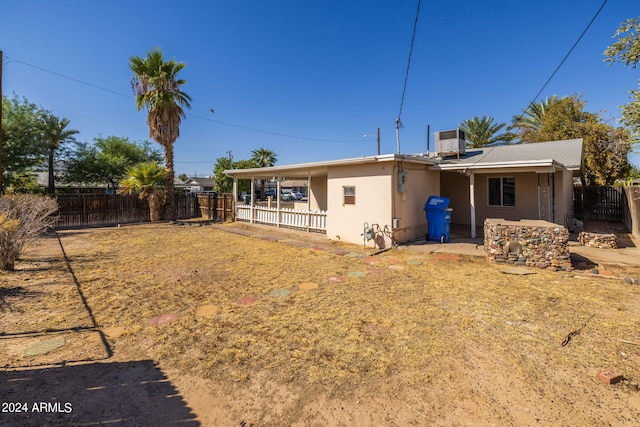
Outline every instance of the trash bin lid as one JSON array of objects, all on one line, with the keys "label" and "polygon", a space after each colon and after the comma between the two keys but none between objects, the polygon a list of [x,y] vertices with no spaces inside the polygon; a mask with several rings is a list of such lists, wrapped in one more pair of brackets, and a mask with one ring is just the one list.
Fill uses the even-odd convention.
[{"label": "trash bin lid", "polygon": [[438,211],[442,211],[446,209],[450,203],[450,199],[445,197],[437,196],[430,196],[425,204],[423,210],[427,211],[429,210]]}]

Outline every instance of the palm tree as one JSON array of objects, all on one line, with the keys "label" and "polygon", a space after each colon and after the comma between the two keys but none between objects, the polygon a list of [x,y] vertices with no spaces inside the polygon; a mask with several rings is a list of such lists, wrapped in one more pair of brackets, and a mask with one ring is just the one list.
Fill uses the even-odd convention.
[{"label": "palm tree", "polygon": [[161,166],[156,162],[145,162],[126,168],[126,176],[120,181],[119,185],[118,194],[139,194],[139,199],[146,199],[149,205],[151,221],[159,221],[161,216],[160,214],[162,205],[165,201],[165,183],[169,174],[167,169]]},{"label": "palm tree", "polygon": [[549,108],[559,102],[561,100],[554,94],[552,97],[548,97],[541,101],[536,103],[532,103],[525,109],[524,109],[522,114],[513,117],[509,130],[515,130],[516,137],[522,142],[536,142],[539,133],[544,123],[546,113],[548,112]]},{"label": "palm tree", "polygon": [[48,188],[47,192],[50,194],[55,194],[54,163],[54,153],[60,146],[62,144],[69,142],[75,142],[73,135],[78,134],[80,131],[73,129],[66,129],[70,122],[65,118],[61,119],[51,114],[47,114],[43,119],[43,138],[48,147]]},{"label": "palm tree", "polygon": [[496,145],[508,142],[513,138],[512,134],[506,133],[498,134],[498,132],[506,126],[506,123],[494,123],[494,117],[483,116],[482,118],[475,116],[470,120],[466,120],[460,123],[460,129],[464,131],[465,133],[466,140],[471,142],[471,144],[467,143],[467,146],[471,148],[480,148],[486,146]]},{"label": "palm tree", "polygon": [[[271,150],[264,148],[260,148],[252,151],[252,155],[250,159],[258,167],[269,167],[274,165],[277,161],[277,154]],[[265,186],[265,180],[261,178],[261,187],[260,198],[263,199],[265,194],[264,188]]]},{"label": "palm tree", "polygon": [[175,220],[176,216],[174,197],[174,154],[173,145],[179,136],[181,122],[185,115],[183,107],[190,108],[191,97],[179,89],[186,81],[182,79],[178,79],[177,74],[187,65],[174,59],[164,61],[161,49],[157,48],[148,52],[147,56],[143,58],[134,56],[130,58],[130,67],[133,72],[132,84],[138,110],[146,107],[148,114],[147,121],[150,137],[163,147],[165,156],[164,165],[167,170],[167,177],[165,181],[165,190],[166,194],[165,207],[166,219]]}]

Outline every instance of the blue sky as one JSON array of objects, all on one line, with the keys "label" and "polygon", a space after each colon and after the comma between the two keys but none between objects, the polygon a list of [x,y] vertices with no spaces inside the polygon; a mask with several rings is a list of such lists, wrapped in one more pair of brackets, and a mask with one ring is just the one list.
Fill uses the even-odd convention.
[{"label": "blue sky", "polygon": [[[396,152],[395,121],[398,116],[418,0],[329,0],[313,2],[291,0],[133,1],[37,1],[3,1],[0,30],[0,48],[4,53],[3,94],[18,94],[70,121],[81,142],[116,134],[134,141],[149,140],[145,112],[137,112],[132,96],[128,63],[130,56],[144,56],[151,48],[160,47],[165,54],[187,64],[181,75],[188,83],[182,88],[194,99],[175,146],[176,172],[191,175],[210,175],[216,159],[231,151],[235,160],[249,158],[253,149],[264,147],[277,152],[279,165],[377,154],[376,139],[372,136],[380,127],[383,153]],[[402,153],[426,152],[427,124],[432,132],[453,129],[463,120],[485,115],[507,123],[533,99],[599,9],[604,0],[472,1],[422,1],[401,118],[400,144]],[[620,116],[618,106],[628,102],[628,91],[638,87],[639,72],[619,64],[605,65],[602,54],[621,21],[640,15],[637,0],[609,0],[594,23],[540,97],[580,94],[587,103],[587,108],[615,124]],[[635,155],[631,161],[639,166],[640,160]]]}]

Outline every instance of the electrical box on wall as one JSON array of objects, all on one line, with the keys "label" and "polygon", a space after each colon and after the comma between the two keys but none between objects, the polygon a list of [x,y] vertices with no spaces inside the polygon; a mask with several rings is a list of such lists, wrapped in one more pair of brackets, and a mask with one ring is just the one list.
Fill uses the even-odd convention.
[{"label": "electrical box on wall", "polygon": [[398,173],[398,177],[397,186],[398,192],[406,192],[409,190],[407,189],[408,173],[406,172],[402,171]]}]

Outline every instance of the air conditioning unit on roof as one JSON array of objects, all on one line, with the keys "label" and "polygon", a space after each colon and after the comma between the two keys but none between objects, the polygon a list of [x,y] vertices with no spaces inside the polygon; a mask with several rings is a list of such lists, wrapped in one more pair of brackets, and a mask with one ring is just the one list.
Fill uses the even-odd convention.
[{"label": "air conditioning unit on roof", "polygon": [[464,131],[457,129],[455,130],[436,132],[435,137],[435,144],[436,152],[441,155],[457,155],[464,154],[466,145]]}]

